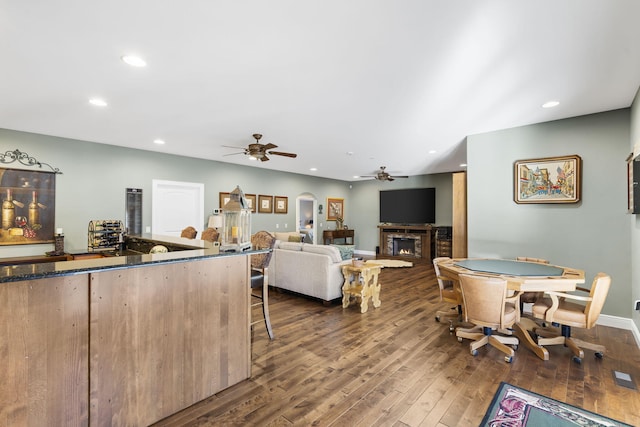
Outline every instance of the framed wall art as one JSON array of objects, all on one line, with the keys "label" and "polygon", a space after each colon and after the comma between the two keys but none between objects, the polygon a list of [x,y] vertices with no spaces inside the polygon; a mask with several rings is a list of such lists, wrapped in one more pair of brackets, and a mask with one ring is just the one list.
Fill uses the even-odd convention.
[{"label": "framed wall art", "polygon": [[273,213],[273,196],[262,195],[258,195],[258,212],[261,213]]},{"label": "framed wall art", "polygon": [[327,198],[327,215],[326,219],[329,221],[334,221],[340,219],[344,219],[344,199],[340,198]]},{"label": "framed wall art", "polygon": [[287,214],[288,212],[288,198],[285,196],[275,196],[274,199],[274,212],[276,213]]},{"label": "framed wall art", "polygon": [[219,195],[219,209],[221,209],[222,210],[226,204],[227,203],[230,201],[230,193],[228,192],[220,192]]},{"label": "framed wall art", "polygon": [[44,244],[54,242],[55,212],[55,190],[56,172],[31,171],[18,169],[0,168],[0,194],[2,194],[2,220],[0,232],[0,245]]},{"label": "framed wall art", "polygon": [[577,155],[521,160],[514,162],[514,201],[519,204],[536,203],[575,203],[580,200],[581,188],[581,158]]},{"label": "framed wall art", "polygon": [[245,194],[245,198],[247,201],[248,206],[251,210],[252,213],[256,213],[256,195],[254,194]]}]

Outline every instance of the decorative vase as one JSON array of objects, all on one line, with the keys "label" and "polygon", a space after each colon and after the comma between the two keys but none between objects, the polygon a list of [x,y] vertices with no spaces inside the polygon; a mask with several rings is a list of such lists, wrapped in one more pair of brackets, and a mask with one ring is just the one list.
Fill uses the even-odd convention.
[{"label": "decorative vase", "polygon": [[339,230],[343,228],[343,221],[338,219],[336,221],[336,229]]}]

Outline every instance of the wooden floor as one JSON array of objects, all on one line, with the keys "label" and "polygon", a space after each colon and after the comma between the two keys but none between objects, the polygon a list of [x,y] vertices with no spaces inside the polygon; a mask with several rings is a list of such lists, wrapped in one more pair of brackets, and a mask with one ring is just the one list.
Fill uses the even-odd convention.
[{"label": "wooden floor", "polygon": [[640,388],[640,352],[630,331],[598,326],[590,331],[574,330],[574,336],[606,345],[608,350],[603,360],[598,360],[588,350],[581,365],[572,362],[570,350],[561,346],[549,346],[550,360],[545,362],[521,345],[511,365],[504,361],[503,354],[492,348],[483,348],[476,357],[470,356],[467,339],[462,345],[449,333],[447,324],[434,321],[435,312],[442,308],[432,267],[423,265],[410,268],[384,268],[380,277],[382,306],[362,314],[356,304],[344,310],[338,302],[326,307],[319,301],[286,293],[270,292],[270,304],[275,340],[269,341],[266,330],[258,324],[253,334],[253,370],[251,378],[160,422],[159,426],[203,426],[236,425],[283,426],[478,426],[500,382],[504,381],[633,425],[640,425],[640,392],[616,385],[613,378],[613,370],[629,373]]}]

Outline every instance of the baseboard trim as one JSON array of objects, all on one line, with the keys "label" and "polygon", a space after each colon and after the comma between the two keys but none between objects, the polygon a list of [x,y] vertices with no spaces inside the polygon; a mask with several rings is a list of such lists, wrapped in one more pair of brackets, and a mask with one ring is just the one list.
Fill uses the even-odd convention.
[{"label": "baseboard trim", "polygon": [[637,345],[640,349],[640,332],[637,327],[635,323],[632,319],[615,316],[600,314],[600,315],[596,323],[603,326],[612,327],[631,331],[635,339]]}]

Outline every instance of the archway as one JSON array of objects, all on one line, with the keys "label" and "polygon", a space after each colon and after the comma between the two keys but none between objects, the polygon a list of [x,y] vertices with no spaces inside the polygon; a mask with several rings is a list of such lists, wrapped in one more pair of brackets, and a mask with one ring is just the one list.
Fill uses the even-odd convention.
[{"label": "archway", "polygon": [[305,234],[310,237],[305,238],[305,242],[309,242],[314,244],[318,241],[317,232],[318,228],[317,221],[318,203],[316,197],[310,193],[303,193],[296,198],[296,230],[303,234]]}]

